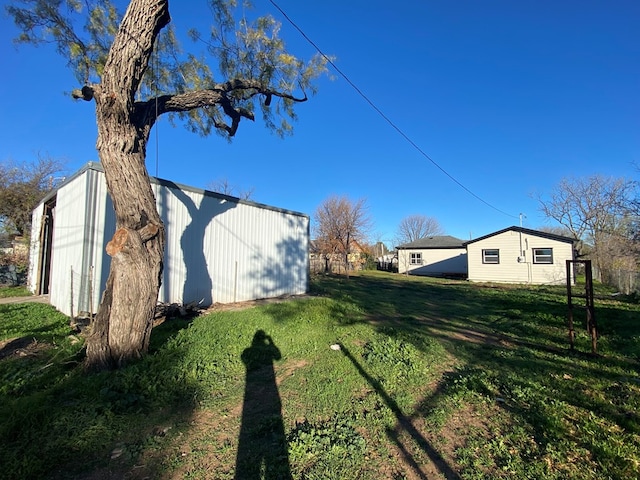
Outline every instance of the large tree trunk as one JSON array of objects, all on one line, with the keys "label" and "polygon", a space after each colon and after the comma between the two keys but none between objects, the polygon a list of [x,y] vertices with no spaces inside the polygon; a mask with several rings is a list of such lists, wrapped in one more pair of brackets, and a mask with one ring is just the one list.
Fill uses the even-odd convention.
[{"label": "large tree trunk", "polygon": [[135,131],[126,132],[126,128],[114,123],[100,126],[100,158],[102,162],[116,213],[116,232],[107,246],[107,252],[111,257],[111,267],[105,291],[87,343],[87,368],[94,369],[116,368],[138,357],[147,352],[162,274],[164,250],[164,227],[157,211],[154,197],[144,163],[144,150],[121,152],[123,138],[135,141]]},{"label": "large tree trunk", "polygon": [[155,118],[146,118],[137,111],[134,98],[151,55],[157,34],[169,21],[168,0],[133,0],[130,4],[112,46],[104,68],[101,84],[93,87],[98,129],[97,147],[116,214],[116,232],[107,246],[107,252],[111,257],[111,268],[99,309],[88,337],[86,366],[90,369],[116,368],[144,354],[148,348],[162,272],[165,240],[164,227],[158,213],[145,164],[146,144]]}]

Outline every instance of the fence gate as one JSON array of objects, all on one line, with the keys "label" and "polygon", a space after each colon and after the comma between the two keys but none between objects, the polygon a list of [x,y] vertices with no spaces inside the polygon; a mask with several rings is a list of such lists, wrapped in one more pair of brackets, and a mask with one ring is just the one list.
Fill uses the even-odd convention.
[{"label": "fence gate", "polygon": [[[574,324],[574,298],[580,298],[585,299],[586,321],[587,331],[591,337],[592,353],[597,353],[597,326],[595,316],[591,260],[566,260],[567,288],[568,318],[570,350],[574,350],[575,335]],[[572,288],[572,267],[576,264],[583,264],[585,272],[585,288],[584,293],[573,293]]]}]

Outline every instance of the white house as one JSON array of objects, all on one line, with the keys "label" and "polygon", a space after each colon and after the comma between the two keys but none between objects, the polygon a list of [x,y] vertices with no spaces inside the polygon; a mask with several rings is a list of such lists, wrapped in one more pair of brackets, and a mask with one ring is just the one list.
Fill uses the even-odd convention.
[{"label": "white house", "polygon": [[465,276],[467,272],[467,252],[463,240],[450,236],[430,236],[397,247],[398,257],[398,272],[415,275],[436,276]]},{"label": "white house", "polygon": [[566,260],[574,260],[574,242],[572,238],[524,228],[513,226],[464,243],[467,250],[468,272],[469,281],[486,282],[522,283],[537,284],[561,284],[566,282]]},{"label": "white house", "polygon": [[[166,228],[166,246],[163,276],[159,296],[161,302],[185,304],[198,301],[203,306],[291,294],[301,294],[307,292],[309,273],[309,217],[303,214],[152,178],[152,184],[157,206]],[[28,288],[36,294],[49,294],[49,302],[65,314],[96,311],[109,272],[110,258],[104,250],[115,230],[115,216],[100,164],[89,163],[48,195],[33,211]]]}]

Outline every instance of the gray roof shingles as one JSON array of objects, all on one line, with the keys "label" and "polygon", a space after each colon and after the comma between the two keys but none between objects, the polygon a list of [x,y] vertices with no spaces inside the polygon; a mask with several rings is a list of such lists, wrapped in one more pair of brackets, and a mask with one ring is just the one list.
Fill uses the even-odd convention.
[{"label": "gray roof shingles", "polygon": [[425,237],[409,243],[403,244],[397,247],[399,249],[431,249],[454,248],[464,248],[464,241],[455,237],[447,235],[435,236]]}]

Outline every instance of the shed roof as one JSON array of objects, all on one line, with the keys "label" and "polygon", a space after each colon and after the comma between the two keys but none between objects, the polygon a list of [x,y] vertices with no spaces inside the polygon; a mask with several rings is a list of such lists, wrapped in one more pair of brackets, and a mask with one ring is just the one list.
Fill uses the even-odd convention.
[{"label": "shed roof", "polygon": [[[220,193],[189,186],[156,177],[150,176],[150,183],[178,189],[224,200],[240,204],[250,205],[258,208],[309,218],[309,214],[273,206]],[[101,164],[97,162],[88,162],[81,167],[77,172],[67,177],[41,200],[40,204],[44,203],[54,197],[59,189],[83,174],[88,170],[92,170],[104,173],[104,170]]]},{"label": "shed roof", "polygon": [[437,249],[460,248],[464,248],[464,244],[463,240],[447,235],[435,236],[425,237],[412,242],[401,245],[396,248],[400,249]]},{"label": "shed roof", "polygon": [[568,243],[574,243],[575,241],[573,238],[541,231],[537,230],[529,229],[522,227],[512,226],[480,237],[466,242],[464,243],[465,247],[466,245],[480,241],[509,231],[513,231],[558,241]]}]

